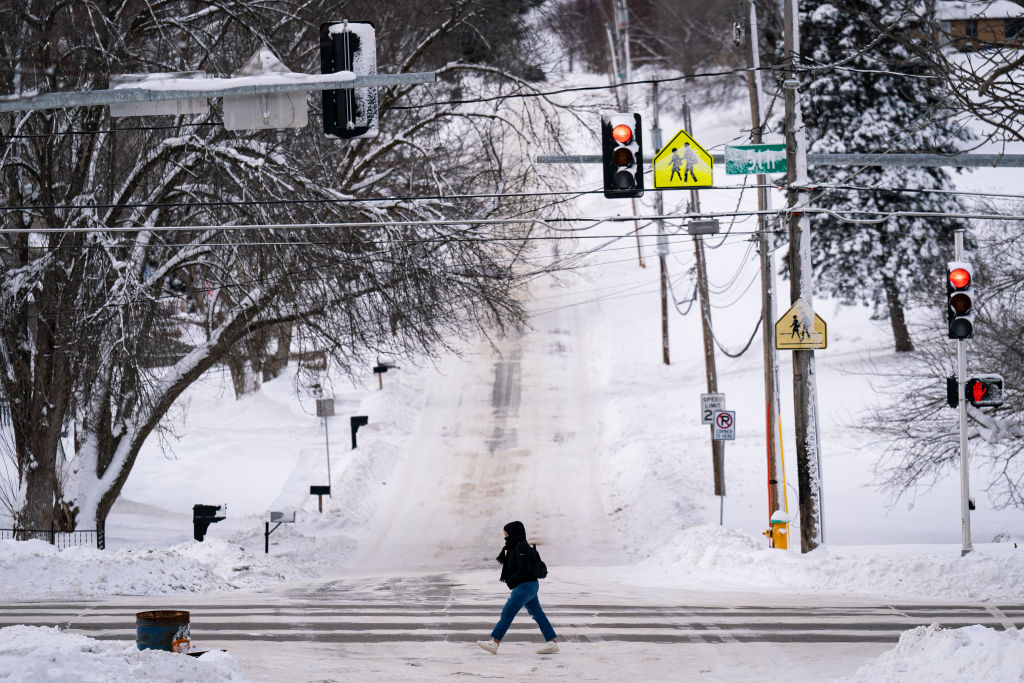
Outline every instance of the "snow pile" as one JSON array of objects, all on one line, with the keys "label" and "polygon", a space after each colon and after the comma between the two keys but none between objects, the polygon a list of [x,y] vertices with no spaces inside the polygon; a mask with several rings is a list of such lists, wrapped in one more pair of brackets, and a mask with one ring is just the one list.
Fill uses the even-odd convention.
[{"label": "snow pile", "polygon": [[676,582],[692,587],[714,587],[724,589],[872,595],[893,599],[1018,600],[1024,580],[1024,550],[1016,549],[1010,544],[991,544],[979,546],[966,557],[960,557],[958,548],[950,546],[887,548],[881,545],[862,548],[825,546],[805,555],[767,548],[764,540],[741,531],[703,524],[675,534],[671,542],[651,554],[641,565],[650,570],[651,580],[662,581],[670,577]]},{"label": "snow pile", "polygon": [[192,542],[157,550],[98,550],[87,547],[73,547],[60,550],[42,541],[0,541],[0,573],[5,579],[0,585],[0,599],[19,600],[79,596],[114,595],[149,595],[219,591],[278,582],[286,577],[236,546],[209,538],[204,544]]},{"label": "snow pile", "polygon": [[214,651],[195,657],[154,650],[139,651],[134,643],[119,641],[100,641],[83,636],[65,633],[54,627],[13,626],[0,629],[0,679],[16,681],[67,681],[107,683],[146,681],[202,681],[207,683],[246,680],[243,672],[236,660],[226,652]]},{"label": "snow pile", "polygon": [[903,633],[897,646],[879,657],[876,661],[860,668],[852,678],[842,680],[863,682],[874,681],[1024,681],[1024,631],[999,631],[979,625],[950,630],[933,626],[919,627]]}]

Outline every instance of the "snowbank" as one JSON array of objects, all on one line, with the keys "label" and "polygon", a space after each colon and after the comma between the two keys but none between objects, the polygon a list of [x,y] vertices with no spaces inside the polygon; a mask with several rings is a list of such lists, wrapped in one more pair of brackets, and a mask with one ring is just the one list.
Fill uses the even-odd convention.
[{"label": "snowbank", "polygon": [[654,552],[640,564],[651,572],[648,580],[660,582],[670,578],[677,584],[728,589],[871,595],[893,599],[969,600],[1019,600],[1024,579],[1024,549],[1014,548],[1013,544],[985,544],[965,557],[960,557],[960,546],[921,546],[823,547],[805,555],[766,548],[764,540],[740,531],[724,527],[705,525],[690,528],[675,535],[669,543]]},{"label": "snowbank", "polygon": [[118,641],[100,641],[79,635],[65,633],[54,627],[19,626],[0,628],[0,679],[16,681],[76,681],[82,683],[134,683],[138,681],[203,681],[209,683],[224,681],[245,681],[244,674],[236,660],[226,652],[214,651],[195,657],[154,650],[139,651],[135,644]]},{"label": "snowbank", "polygon": [[859,682],[878,681],[1024,681],[1024,631],[1015,630],[1003,632],[977,625],[951,630],[933,626],[919,627],[903,633],[897,647],[879,656],[876,661],[860,668],[853,677],[842,680]]},{"label": "snowbank", "polygon": [[219,591],[276,583],[287,577],[255,557],[228,543],[208,538],[204,543],[191,542],[163,549],[102,551],[86,547],[72,547],[61,551],[42,541],[0,541],[0,575],[5,576],[0,586],[0,600],[26,600],[81,596],[124,595],[149,595]]}]

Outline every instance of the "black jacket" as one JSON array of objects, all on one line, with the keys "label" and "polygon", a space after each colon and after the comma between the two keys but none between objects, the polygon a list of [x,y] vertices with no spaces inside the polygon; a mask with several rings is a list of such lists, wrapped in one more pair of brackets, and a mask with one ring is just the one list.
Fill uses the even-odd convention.
[{"label": "black jacket", "polygon": [[533,571],[532,560],[532,548],[526,540],[518,541],[511,549],[507,545],[502,550],[497,559],[502,563],[501,580],[506,583],[510,590],[521,584],[538,580]]},{"label": "black jacket", "polygon": [[511,590],[520,584],[538,580],[533,571],[532,560],[532,550],[526,538],[525,527],[521,522],[515,521],[505,525],[504,530],[508,535],[504,546],[496,559],[502,564],[500,580],[506,583]]}]

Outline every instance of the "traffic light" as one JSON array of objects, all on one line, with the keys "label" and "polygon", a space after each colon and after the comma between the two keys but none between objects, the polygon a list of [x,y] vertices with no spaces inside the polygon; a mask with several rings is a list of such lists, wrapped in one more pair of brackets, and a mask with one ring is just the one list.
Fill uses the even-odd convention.
[{"label": "traffic light", "polygon": [[635,198],[643,195],[643,161],[641,123],[641,115],[633,113],[614,113],[602,115],[601,128],[604,186],[604,197],[609,198]]},{"label": "traffic light", "polygon": [[[320,43],[321,73],[327,74],[350,70],[357,76],[376,74],[376,49],[374,24],[366,22],[341,22],[337,23],[323,23],[320,27]],[[377,134],[378,109],[376,88],[322,90],[324,134],[341,138],[373,137]]]},{"label": "traffic light", "polygon": [[963,262],[948,262],[947,267],[947,304],[948,338],[960,340],[972,338],[974,334],[973,323],[973,271],[970,264]]},{"label": "traffic light", "polygon": [[1003,378],[999,375],[986,375],[969,378],[966,384],[966,397],[970,404],[976,407],[991,406],[1000,406],[1003,402]]}]

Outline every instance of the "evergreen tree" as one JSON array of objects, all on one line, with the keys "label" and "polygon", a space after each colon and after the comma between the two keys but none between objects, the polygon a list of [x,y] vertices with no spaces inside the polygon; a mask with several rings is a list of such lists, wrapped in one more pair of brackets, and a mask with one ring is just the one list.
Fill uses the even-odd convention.
[{"label": "evergreen tree", "polygon": [[[923,63],[902,46],[872,28],[872,22],[894,27],[895,34],[913,35],[929,17],[924,14],[903,13],[884,0],[838,0],[829,3],[801,1],[801,51],[804,65],[810,67],[802,113],[813,153],[956,152],[957,142],[969,138],[944,105],[940,83]],[[964,225],[959,219],[899,218],[876,224],[851,223],[829,215],[815,215],[812,255],[818,287],[846,303],[873,304],[880,315],[889,314],[897,352],[914,350],[904,318],[904,309],[916,292],[934,292],[947,261],[953,257],[953,229]],[[951,187],[950,172],[943,168],[903,167],[812,167],[811,179],[817,184],[845,184],[880,188],[869,190],[823,190],[813,195],[811,205],[839,211],[891,212],[895,211],[962,212],[959,202],[948,195],[916,191]]]}]

